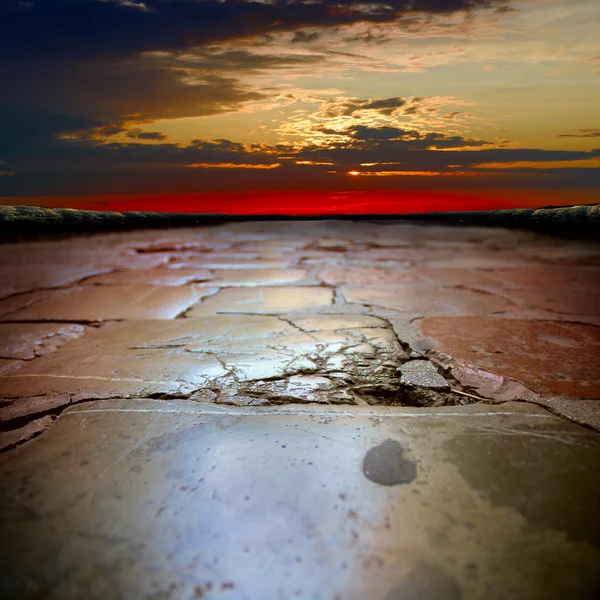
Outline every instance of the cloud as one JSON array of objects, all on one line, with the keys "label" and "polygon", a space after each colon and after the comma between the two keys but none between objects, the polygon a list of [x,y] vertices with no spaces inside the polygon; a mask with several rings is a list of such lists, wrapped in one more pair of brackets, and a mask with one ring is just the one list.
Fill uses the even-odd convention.
[{"label": "cloud", "polygon": [[0,10],[0,57],[62,56],[99,57],[131,55],[151,50],[176,50],[226,40],[284,31],[320,28],[330,28],[357,23],[392,23],[407,15],[421,13],[436,15],[478,9],[497,9],[508,5],[504,0],[348,0],[341,4],[338,0],[283,0],[267,3],[248,0],[148,0],[144,2],[80,0],[47,0],[36,2],[22,10],[22,3],[14,0],[4,0]]},{"label": "cloud", "polygon": [[[12,174],[0,180],[0,195],[115,193],[189,192],[207,190],[262,189],[325,189],[329,186],[340,186],[352,171],[359,173],[359,186],[374,185],[384,177],[388,188],[395,189],[413,185],[412,180],[431,180],[431,185],[458,186],[456,182],[474,180],[487,187],[514,185],[557,188],[600,184],[600,169],[586,164],[600,156],[600,149],[586,151],[498,148],[483,140],[448,134],[385,126],[379,127],[355,126],[326,146],[315,144],[245,144],[226,139],[197,139],[186,146],[165,142],[156,131],[152,143],[142,143],[135,129],[125,129],[124,143],[106,142],[90,137],[76,137],[82,121],[58,115],[28,115],[23,112],[20,119],[43,122],[46,133],[42,136],[34,122],[29,138],[23,138],[21,146],[9,148],[9,159],[3,157],[4,148],[0,147],[0,158],[7,160],[1,171]],[[0,125],[0,134],[17,121],[15,112]],[[59,129],[65,132],[62,138],[55,137],[52,132]],[[576,168],[585,163],[588,168]]]},{"label": "cloud", "polygon": [[[99,138],[122,134],[132,139],[151,142],[164,141],[159,133],[139,131],[140,125],[164,119],[211,116],[241,110],[245,105],[278,97],[285,86],[258,79],[263,74],[278,71],[284,77],[306,74],[308,70],[331,63],[333,48],[307,51],[299,45],[316,42],[325,33],[358,23],[372,28],[373,37],[379,24],[399,24],[406,15],[440,15],[480,9],[491,9],[507,4],[501,0],[393,0],[385,1],[281,0],[266,2],[243,0],[51,0],[24,2],[5,0],[0,5],[0,80],[5,83],[0,104],[23,107],[35,116],[46,148],[51,136],[75,131],[51,120],[51,113],[81,120],[80,137]],[[415,111],[409,100],[395,97],[349,101],[345,104],[331,105],[325,109],[345,115],[371,114],[389,118],[401,110]],[[284,33],[295,43],[283,49],[275,43],[240,47],[239,43]],[[21,130],[13,129],[15,147],[34,142],[34,138]],[[357,58],[338,52],[347,61]]]},{"label": "cloud", "polygon": [[167,139],[167,137],[165,134],[158,132],[145,132],[139,129],[134,129],[127,131],[126,136],[132,139],[146,140],[159,141],[163,141]]},{"label": "cloud", "polygon": [[357,147],[367,147],[371,149],[382,147],[396,146],[400,144],[409,145],[411,149],[435,149],[463,147],[475,147],[491,144],[487,141],[475,139],[467,139],[461,136],[450,136],[446,134],[433,132],[423,133],[416,130],[410,130],[387,126],[379,127],[356,126],[347,132],[352,140],[351,145]]},{"label": "cloud", "polygon": [[556,137],[585,138],[593,138],[600,137],[600,129],[587,129],[579,129],[577,133],[565,134],[561,134]]}]

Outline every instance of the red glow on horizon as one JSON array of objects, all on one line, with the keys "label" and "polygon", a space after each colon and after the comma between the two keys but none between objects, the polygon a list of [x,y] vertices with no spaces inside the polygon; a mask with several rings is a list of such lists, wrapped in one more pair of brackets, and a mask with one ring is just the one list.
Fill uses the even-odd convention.
[{"label": "red glow on horizon", "polygon": [[305,216],[409,214],[433,212],[464,211],[479,211],[515,208],[536,208],[549,205],[562,206],[593,203],[599,201],[594,195],[586,191],[539,191],[507,190],[503,191],[477,190],[443,192],[439,191],[397,191],[387,190],[365,191],[295,191],[216,192],[212,193],[137,195],[118,195],[71,197],[56,197],[0,198],[0,203],[11,205],[36,205],[51,208],[68,208],[86,210],[123,212],[128,211],[238,215],[268,215]]}]

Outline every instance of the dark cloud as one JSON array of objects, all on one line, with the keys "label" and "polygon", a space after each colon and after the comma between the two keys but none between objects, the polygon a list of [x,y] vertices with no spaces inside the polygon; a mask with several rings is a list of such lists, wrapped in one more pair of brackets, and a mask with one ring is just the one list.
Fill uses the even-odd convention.
[{"label": "dark cloud", "polygon": [[316,31],[309,32],[303,31],[296,31],[291,41],[295,44],[308,43],[313,42],[320,38],[320,32]]},{"label": "dark cloud", "polygon": [[[505,163],[525,161],[544,162],[578,160],[600,157],[600,150],[582,151],[494,148],[484,147],[488,142],[440,133],[427,133],[391,127],[380,128],[357,126],[347,131],[345,140],[325,147],[310,145],[300,149],[288,145],[247,145],[228,140],[196,140],[186,146],[163,142],[152,144],[137,143],[100,143],[93,138],[66,139],[54,137],[51,131],[77,132],[82,122],[58,115],[43,115],[46,134],[42,136],[34,125],[29,136],[19,147],[12,146],[3,171],[16,174],[0,176],[0,195],[49,195],[64,194],[183,192],[215,190],[270,189],[305,189],[307,184],[317,189],[347,185],[347,170],[433,171],[450,174],[457,171],[486,172],[485,182],[480,178],[444,178],[443,186],[479,186],[495,187],[518,183],[520,187],[534,186],[561,189],[571,186],[600,185],[600,169],[486,169],[478,166],[487,163]],[[401,178],[386,178],[386,187],[397,189],[416,184]],[[359,178],[363,190],[376,185],[378,178]],[[247,165],[272,166],[281,165],[270,170],[252,169]],[[0,126],[0,134],[15,121],[14,117]],[[435,184],[414,176],[420,187]],[[243,169],[219,168],[231,164],[246,165]],[[312,163],[332,163],[323,165],[295,164],[302,161]],[[6,148],[0,146],[0,159],[4,158]],[[363,163],[389,163],[363,167]],[[51,118],[55,121],[52,127],[46,127]],[[197,169],[189,165],[203,165]]]},{"label": "dark cloud", "polygon": [[410,13],[446,13],[480,8],[497,9],[508,5],[504,0],[346,0],[342,3],[337,0],[277,0],[269,4],[248,0],[201,1],[193,0],[158,0],[109,2],[96,0],[38,0],[24,4],[15,0],[4,0],[0,8],[0,58],[51,56],[73,56],[88,57],[130,55],[153,50],[176,50],[218,41],[259,35],[279,31],[294,31],[299,29],[333,27],[361,22],[390,23]]},{"label": "dark cloud", "polygon": [[159,141],[163,141],[167,139],[166,135],[160,132],[144,132],[138,129],[133,129],[126,133],[127,137],[133,139],[146,140]]},{"label": "dark cloud", "polygon": [[[164,141],[158,133],[135,133],[139,125],[160,119],[212,115],[237,110],[245,103],[266,98],[265,94],[242,82],[245,75],[274,69],[306,68],[326,59],[324,53],[275,55],[242,49],[219,49],[214,43],[268,35],[281,31],[293,32],[295,42],[310,42],[328,28],[360,22],[389,23],[414,12],[433,13],[496,7],[506,4],[500,0],[399,0],[379,1],[349,0],[343,3],[326,0],[275,0],[269,3],[247,0],[37,0],[28,1],[0,0],[0,101],[4,106],[0,119],[9,122],[16,106],[30,116],[18,119],[3,131],[10,139],[1,141],[0,159],[16,161],[60,146],[59,157],[65,149],[53,137],[78,130],[82,138],[123,132],[132,139]],[[367,108],[388,115],[404,104],[401,98],[392,98],[344,108],[350,113]]]},{"label": "dark cloud", "polygon": [[[348,149],[366,149],[370,152],[377,149],[394,150],[402,147],[406,147],[412,150],[432,149],[437,148],[476,147],[490,144],[490,142],[474,139],[468,139],[461,136],[450,136],[440,133],[422,133],[416,130],[411,130],[388,126],[375,127],[363,126],[355,126],[343,132],[343,134],[350,137],[353,141],[343,146]],[[339,136],[342,132],[336,132]]]},{"label": "dark cloud", "polygon": [[189,76],[194,81],[184,80],[185,73],[159,65],[137,61],[127,61],[115,62],[74,60],[68,63],[40,60],[34,64],[24,65],[16,61],[0,63],[0,80],[11,85],[4,85],[0,102],[25,107],[31,110],[55,112],[98,121],[108,126],[126,118],[134,118],[139,121],[190,116],[206,116],[237,108],[240,103],[263,98],[261,94],[243,85],[234,77],[211,72],[191,72]]},{"label": "dark cloud", "polygon": [[342,116],[351,116],[360,111],[369,110],[373,110],[383,115],[389,116],[395,111],[407,104],[409,100],[398,97],[390,97],[392,98],[376,99],[372,100],[368,99],[358,99],[354,98],[341,101],[337,100],[332,100],[325,106],[323,115],[328,118],[332,118]]},{"label": "dark cloud", "polygon": [[579,129],[577,133],[567,134],[561,134],[557,137],[564,137],[587,138],[593,138],[600,137],[600,129]]}]

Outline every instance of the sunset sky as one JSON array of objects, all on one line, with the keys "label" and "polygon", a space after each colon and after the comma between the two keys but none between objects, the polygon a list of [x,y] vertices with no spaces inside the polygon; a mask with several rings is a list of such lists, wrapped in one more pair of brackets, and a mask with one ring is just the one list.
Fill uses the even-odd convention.
[{"label": "sunset sky", "polygon": [[0,203],[117,210],[179,210],[205,212],[391,212],[555,205],[600,202],[600,2],[596,0],[391,0],[383,1],[269,0],[2,0],[0,7]]}]

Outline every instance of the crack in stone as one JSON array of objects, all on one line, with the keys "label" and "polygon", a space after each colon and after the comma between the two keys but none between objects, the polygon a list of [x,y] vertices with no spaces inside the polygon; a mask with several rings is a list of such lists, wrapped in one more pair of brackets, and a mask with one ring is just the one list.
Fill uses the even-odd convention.
[{"label": "crack in stone", "polygon": [[285,323],[286,323],[295,329],[306,335],[307,335],[313,339],[317,338],[310,332],[302,328],[295,323],[291,320],[287,318],[283,317],[279,315],[272,315],[274,316],[279,320]]}]

